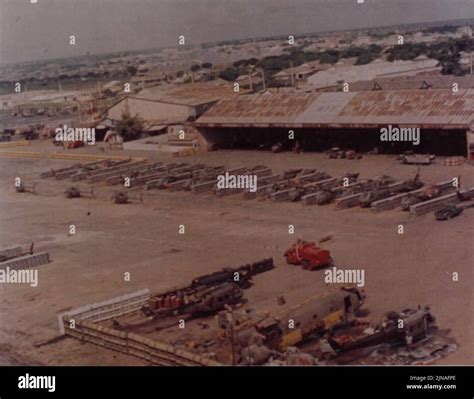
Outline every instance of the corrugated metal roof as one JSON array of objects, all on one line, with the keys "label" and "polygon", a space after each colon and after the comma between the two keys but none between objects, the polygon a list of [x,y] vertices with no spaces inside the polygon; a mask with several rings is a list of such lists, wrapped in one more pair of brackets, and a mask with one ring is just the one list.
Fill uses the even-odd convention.
[{"label": "corrugated metal roof", "polygon": [[450,90],[423,91],[415,90],[405,90],[401,91],[387,91],[359,92],[344,108],[337,116],[338,123],[375,124],[401,124],[448,125],[465,124],[469,125],[474,118],[474,90],[464,90],[454,93]]},{"label": "corrugated metal roof", "polygon": [[186,121],[190,117],[196,115],[193,111],[192,107],[188,106],[156,101],[134,97],[126,97],[117,103],[108,110],[107,115],[110,119],[116,120],[120,120],[124,112],[128,112],[132,115],[137,115],[146,121],[161,124],[169,124],[178,122],[180,123]]},{"label": "corrugated metal roof", "polygon": [[474,119],[474,88],[455,93],[450,90],[416,90],[382,91],[315,93],[317,92],[267,92],[262,94],[248,95],[232,100],[226,99],[217,103],[197,121],[197,126],[233,126],[266,125],[287,127],[291,124],[295,127],[312,126],[316,127],[331,126],[352,127],[391,124],[420,125],[445,127],[454,126],[460,128],[468,127]]},{"label": "corrugated metal roof", "polygon": [[282,91],[273,91],[269,90],[264,92],[258,93],[251,95],[244,95],[237,98],[227,99],[223,99],[216,104],[197,121],[201,124],[206,123],[229,124],[237,123],[256,124],[283,124],[290,123],[303,112],[306,110],[319,94],[315,92],[306,93],[302,92],[297,93]]},{"label": "corrugated metal roof", "polygon": [[[145,89],[138,93],[136,97],[150,100],[190,106],[196,106],[217,101],[222,98],[237,96],[234,90],[233,84],[222,80],[217,80],[208,82],[183,84],[176,85],[172,84],[163,85]],[[245,92],[241,90],[240,93]]]},{"label": "corrugated metal roof", "polygon": [[474,88],[474,75],[458,76],[434,74],[436,75],[421,74],[414,76],[404,76],[389,78],[378,78],[371,80],[354,82],[350,84],[350,91],[364,91],[373,90],[375,82],[379,85],[382,90],[414,90],[421,89],[424,84],[428,84],[431,89],[452,89],[454,83],[458,84],[459,89],[463,89]]}]

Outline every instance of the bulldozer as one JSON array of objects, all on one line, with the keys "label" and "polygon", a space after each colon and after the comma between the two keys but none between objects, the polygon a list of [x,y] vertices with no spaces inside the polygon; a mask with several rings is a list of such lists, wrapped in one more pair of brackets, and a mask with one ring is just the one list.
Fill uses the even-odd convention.
[{"label": "bulldozer", "polygon": [[328,267],[333,265],[333,261],[330,255],[330,251],[319,247],[314,242],[310,242],[299,239],[291,247],[287,249],[284,255],[288,264],[301,265],[303,269],[314,270]]},{"label": "bulldozer", "polygon": [[112,199],[113,200],[115,204],[127,204],[133,202],[139,202],[143,203],[143,193],[142,193],[137,197],[133,197],[122,191],[118,191],[113,194]]},{"label": "bulldozer", "polygon": [[20,184],[16,186],[15,187],[16,192],[21,193],[31,193],[36,194],[35,186],[35,182],[30,185],[28,185],[22,182],[20,182]]},{"label": "bulldozer", "polygon": [[66,198],[70,199],[74,198],[78,198],[86,196],[90,196],[92,199],[94,196],[94,189],[93,187],[88,191],[81,190],[81,189],[75,186],[70,186],[72,187],[67,188],[64,193]]}]

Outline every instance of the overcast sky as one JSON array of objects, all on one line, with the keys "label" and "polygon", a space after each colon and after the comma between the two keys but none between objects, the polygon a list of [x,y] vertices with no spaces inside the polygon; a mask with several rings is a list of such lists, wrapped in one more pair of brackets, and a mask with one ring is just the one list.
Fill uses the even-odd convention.
[{"label": "overcast sky", "polygon": [[[178,35],[184,34],[188,43],[198,43],[228,39],[323,31],[418,22],[444,20],[474,17],[474,0],[365,0],[365,4],[359,5],[356,0],[37,0],[38,4],[30,4],[30,0],[0,0],[0,63],[8,63],[78,55],[110,52],[122,50],[154,48],[176,44]],[[76,35],[76,46],[69,46],[69,35]]]}]

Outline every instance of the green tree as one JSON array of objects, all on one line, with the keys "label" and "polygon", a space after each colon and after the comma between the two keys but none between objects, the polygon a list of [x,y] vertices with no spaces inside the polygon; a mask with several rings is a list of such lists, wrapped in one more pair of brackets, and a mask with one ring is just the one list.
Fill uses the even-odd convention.
[{"label": "green tree", "polygon": [[233,67],[229,67],[222,71],[223,72],[219,73],[219,77],[222,79],[229,81],[233,81],[239,76],[239,72],[237,68]]},{"label": "green tree", "polygon": [[127,66],[127,71],[130,75],[135,76],[137,72],[137,68],[135,66],[129,65],[131,66]]},{"label": "green tree", "polygon": [[115,127],[116,132],[122,137],[124,141],[129,141],[137,139],[144,129],[144,122],[138,115],[132,116],[127,112],[123,112],[120,119],[117,123]]},{"label": "green tree", "polygon": [[350,47],[342,51],[341,56],[341,58],[348,58],[357,57],[364,52],[364,49],[360,47]]},{"label": "green tree", "polygon": [[371,63],[375,58],[374,54],[372,52],[368,51],[365,51],[359,55],[356,60],[355,65],[365,65]]},{"label": "green tree", "polygon": [[336,64],[339,60],[339,55],[338,51],[332,50],[327,50],[321,55],[319,60],[321,64],[332,64],[332,65]]},{"label": "green tree", "polygon": [[382,47],[376,44],[371,44],[368,48],[368,50],[372,53],[376,55],[376,54],[380,54],[382,51]]}]

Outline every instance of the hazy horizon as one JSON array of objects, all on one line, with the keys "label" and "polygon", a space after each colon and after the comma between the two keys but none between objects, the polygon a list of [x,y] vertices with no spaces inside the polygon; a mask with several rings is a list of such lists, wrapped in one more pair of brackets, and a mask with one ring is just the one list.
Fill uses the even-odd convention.
[{"label": "hazy horizon", "polygon": [[[320,32],[369,28],[373,27],[435,22],[474,18],[474,0],[365,0],[365,4],[357,4],[357,0],[199,0],[97,0],[37,0],[38,4],[30,4],[30,0],[20,3],[16,0],[0,0],[0,64],[7,64],[81,56],[89,53],[93,55],[123,51],[143,50],[170,46],[176,43],[179,35],[185,35],[187,44],[192,44],[293,34],[297,35]],[[68,45],[69,35],[76,35],[76,46]]]}]

